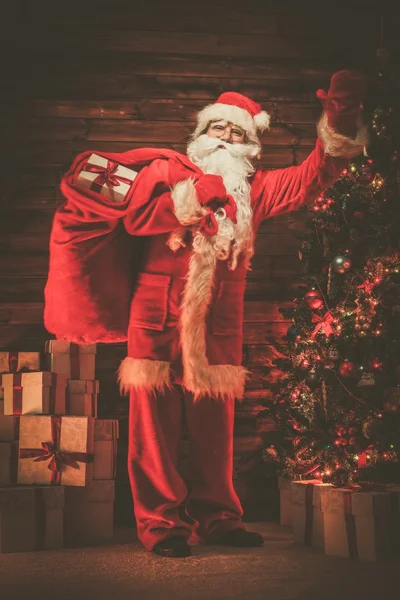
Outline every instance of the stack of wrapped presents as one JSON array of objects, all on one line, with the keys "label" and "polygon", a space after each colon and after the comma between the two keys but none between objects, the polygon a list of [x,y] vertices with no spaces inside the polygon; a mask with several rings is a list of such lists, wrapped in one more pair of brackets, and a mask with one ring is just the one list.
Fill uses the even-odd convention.
[{"label": "stack of wrapped presents", "polygon": [[400,557],[400,485],[382,484],[364,484],[348,487],[337,487],[314,480],[291,481],[282,479],[279,484],[280,491],[281,525],[292,526],[295,543],[320,549],[327,555],[344,557],[362,561],[382,561]]},{"label": "stack of wrapped presents", "polygon": [[66,546],[99,544],[112,538],[114,523],[115,472],[118,432],[118,420],[97,418],[99,383],[95,378],[96,344],[77,345],[61,340],[50,340],[46,344],[44,353],[36,352],[0,352],[0,553],[30,551],[42,549],[57,549]]}]

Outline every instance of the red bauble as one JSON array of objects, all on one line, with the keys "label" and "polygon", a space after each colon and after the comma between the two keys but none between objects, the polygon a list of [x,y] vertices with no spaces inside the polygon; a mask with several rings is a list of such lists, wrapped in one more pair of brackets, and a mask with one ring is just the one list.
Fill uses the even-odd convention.
[{"label": "red bauble", "polygon": [[324,301],[322,296],[320,292],[318,290],[312,289],[305,294],[304,298],[307,305],[310,309],[316,310],[320,309],[323,305]]},{"label": "red bauble", "polygon": [[344,360],[339,366],[338,370],[341,377],[345,378],[349,378],[355,374],[356,369],[355,364],[348,360]]}]

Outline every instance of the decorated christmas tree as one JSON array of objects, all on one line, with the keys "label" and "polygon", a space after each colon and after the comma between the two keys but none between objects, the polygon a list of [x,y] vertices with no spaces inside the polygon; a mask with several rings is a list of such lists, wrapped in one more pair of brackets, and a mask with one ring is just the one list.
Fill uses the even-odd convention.
[{"label": "decorated christmas tree", "polygon": [[396,129],[395,91],[386,77],[382,73],[370,97],[370,107],[365,106],[365,118],[370,130],[370,142],[364,153],[344,170],[340,179],[308,208],[307,233],[301,235],[302,286],[291,308],[280,310],[291,323],[283,344],[278,345],[279,357],[273,366],[281,371],[278,380],[270,385],[273,397],[266,409],[276,420],[276,431],[266,434],[264,456],[266,462],[277,467],[279,474],[295,479],[300,477],[315,478],[338,485],[364,480],[384,481],[399,480],[400,472],[400,215],[398,137]]}]

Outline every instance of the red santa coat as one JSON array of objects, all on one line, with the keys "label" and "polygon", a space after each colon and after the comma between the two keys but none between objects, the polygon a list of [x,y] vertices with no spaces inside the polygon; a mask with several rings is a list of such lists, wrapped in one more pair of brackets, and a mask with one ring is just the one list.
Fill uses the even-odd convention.
[{"label": "red santa coat", "polygon": [[[241,365],[244,291],[247,271],[244,258],[240,258],[236,270],[230,271],[226,261],[217,260],[211,245],[208,252],[201,254],[193,251],[189,230],[185,246],[174,252],[168,245],[171,233],[183,228],[200,207],[195,196],[195,184],[202,172],[184,156],[171,150],[141,149],[119,154],[100,153],[104,157],[136,170],[138,174],[123,203],[116,205],[98,193],[77,186],[76,179],[90,153],[81,153],[63,179],[61,188],[67,202],[56,211],[51,235],[49,275],[45,291],[45,326],[58,337],[79,343],[128,341],[128,355],[119,368],[119,378],[123,391],[133,387],[161,390],[172,382],[180,383],[198,397],[206,394],[217,397],[243,398],[246,370]],[[314,198],[338,179],[349,159],[325,155],[323,143],[318,139],[315,149],[301,165],[272,171],[257,170],[251,179],[251,197],[254,234],[264,219],[297,209]]]}]

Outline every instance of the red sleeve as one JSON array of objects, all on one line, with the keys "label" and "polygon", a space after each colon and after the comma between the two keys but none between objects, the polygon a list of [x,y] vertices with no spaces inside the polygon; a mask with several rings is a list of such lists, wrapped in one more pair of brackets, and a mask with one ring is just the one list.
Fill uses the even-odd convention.
[{"label": "red sleeve", "polygon": [[182,226],[175,215],[174,204],[171,194],[171,187],[179,181],[179,175],[183,180],[189,176],[183,169],[178,175],[167,160],[155,160],[143,168],[135,181],[136,186],[132,193],[132,200],[123,220],[126,231],[131,235],[146,236],[161,234],[170,232]]},{"label": "red sleeve", "polygon": [[270,171],[260,171],[260,175],[256,175],[257,198],[261,209],[261,218],[266,219],[287,212],[297,210],[304,204],[313,200],[324,190],[331,186],[340,176],[343,170],[349,162],[348,158],[330,156],[325,154],[322,142],[318,139],[315,148],[301,165]]}]

